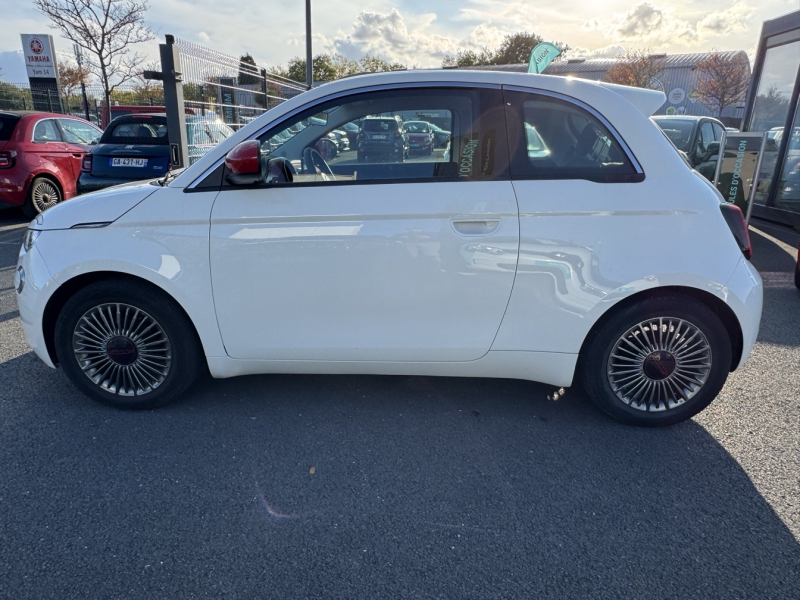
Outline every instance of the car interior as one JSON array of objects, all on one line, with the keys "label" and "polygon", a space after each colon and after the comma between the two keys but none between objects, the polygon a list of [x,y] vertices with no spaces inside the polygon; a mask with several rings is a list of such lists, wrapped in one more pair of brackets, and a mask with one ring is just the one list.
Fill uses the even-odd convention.
[{"label": "car interior", "polygon": [[[303,114],[291,122],[269,131],[260,137],[262,155],[266,156],[269,162],[267,183],[272,184],[431,178],[457,178],[461,174],[456,158],[467,152],[469,156],[468,172],[472,176],[480,167],[481,161],[471,160],[480,137],[477,98],[468,93],[458,94],[417,94],[370,97],[337,105],[327,105],[314,114]],[[447,114],[449,131],[453,132],[450,152],[441,151],[412,162],[391,161],[383,156],[367,156],[367,161],[359,162],[356,157],[357,148],[326,161],[317,150],[317,145],[328,133],[349,123],[364,122],[374,128],[384,123],[390,124],[396,116],[406,116],[406,120],[418,121],[416,113]],[[285,163],[280,166],[272,166],[274,161]],[[484,146],[488,138],[484,135]]]}]

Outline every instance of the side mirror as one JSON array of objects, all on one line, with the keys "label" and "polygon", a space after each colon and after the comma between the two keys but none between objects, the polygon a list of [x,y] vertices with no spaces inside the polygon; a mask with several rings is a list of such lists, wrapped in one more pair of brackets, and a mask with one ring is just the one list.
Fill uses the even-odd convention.
[{"label": "side mirror", "polygon": [[233,185],[251,185],[263,181],[265,172],[264,163],[261,158],[260,143],[256,140],[249,140],[236,145],[225,157],[226,177],[227,181]]}]

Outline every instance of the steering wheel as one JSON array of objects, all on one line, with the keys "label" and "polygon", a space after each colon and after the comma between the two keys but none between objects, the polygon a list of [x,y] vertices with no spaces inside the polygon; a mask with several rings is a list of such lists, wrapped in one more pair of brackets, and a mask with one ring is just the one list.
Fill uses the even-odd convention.
[{"label": "steering wheel", "polygon": [[303,173],[312,175],[321,174],[324,180],[328,180],[328,176],[335,180],[335,177],[330,167],[318,151],[312,147],[307,147],[303,152]]}]

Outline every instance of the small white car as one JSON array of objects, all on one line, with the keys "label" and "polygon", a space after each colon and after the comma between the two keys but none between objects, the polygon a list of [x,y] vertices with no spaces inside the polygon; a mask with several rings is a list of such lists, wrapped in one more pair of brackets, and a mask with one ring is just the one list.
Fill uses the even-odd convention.
[{"label": "small white car", "polygon": [[[165,185],[146,183],[112,188],[54,206],[31,223],[19,257],[15,283],[23,327],[34,352],[49,366],[61,365],[74,384],[95,400],[121,408],[153,408],[177,398],[205,368],[216,378],[263,373],[397,374],[521,378],[560,387],[580,383],[598,407],[621,422],[664,426],[687,419],[706,407],[720,391],[728,375],[746,360],[757,337],[762,305],[762,280],[749,262],[750,244],[741,211],[725,202],[709,182],[688,167],[649,116],[664,102],[663,93],[575,79],[499,72],[415,70],[348,78],[316,88],[280,105],[239,130]],[[354,152],[343,152],[327,163],[314,148],[317,141],[345,124],[376,116],[406,118],[418,115],[450,125],[450,150],[401,162],[359,161]],[[532,129],[548,152],[530,152]]]}]

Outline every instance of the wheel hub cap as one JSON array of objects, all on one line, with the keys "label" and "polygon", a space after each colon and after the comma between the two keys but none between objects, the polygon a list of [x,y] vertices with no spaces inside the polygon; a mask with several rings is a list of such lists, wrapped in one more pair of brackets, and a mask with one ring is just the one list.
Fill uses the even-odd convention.
[{"label": "wheel hub cap", "polygon": [[674,317],[661,317],[641,322],[631,328],[620,337],[612,349],[607,365],[607,377],[611,388],[619,399],[630,407],[644,411],[661,411],[673,409],[687,402],[698,393],[708,379],[712,364],[712,356],[710,344],[701,330],[690,322]]},{"label": "wheel hub cap", "polygon": [[643,362],[643,371],[646,376],[655,381],[660,381],[666,379],[674,372],[676,365],[676,361],[673,355],[665,351],[656,351],[646,357]]},{"label": "wheel hub cap", "polygon": [[123,336],[114,336],[108,342],[106,346],[106,350],[109,358],[118,365],[128,366],[134,363],[138,357],[138,353],[136,345],[127,337]]}]

